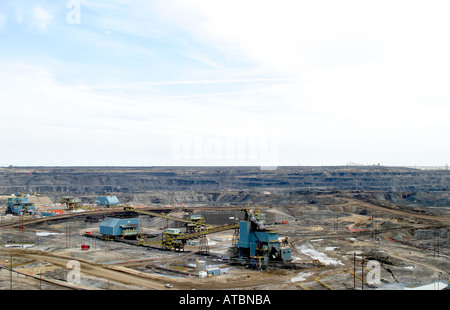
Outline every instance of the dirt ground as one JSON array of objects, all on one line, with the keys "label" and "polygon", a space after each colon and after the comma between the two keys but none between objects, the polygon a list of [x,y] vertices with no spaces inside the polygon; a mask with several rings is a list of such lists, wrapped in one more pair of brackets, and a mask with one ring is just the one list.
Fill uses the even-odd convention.
[{"label": "dirt ground", "polygon": [[[366,290],[405,289],[438,281],[448,283],[450,264],[449,217],[385,208],[360,201],[340,199],[340,204],[272,206],[263,209],[274,230],[278,232],[280,238],[288,237],[292,251],[292,263],[289,267],[271,266],[264,270],[257,270],[230,263],[228,248],[232,245],[233,230],[208,235],[209,256],[197,255],[197,245],[186,245],[184,252],[173,252],[118,242],[89,238],[82,235],[86,230],[97,231],[101,222],[86,222],[80,217],[57,221],[49,221],[17,228],[1,227],[0,242],[0,289],[58,290],[62,289],[139,290],[213,289],[264,290],[341,290],[362,289]],[[195,266],[198,260],[205,261],[208,267],[220,270],[220,275],[201,278]],[[160,233],[167,221],[145,218],[146,232]],[[69,283],[74,261],[78,261],[80,268],[80,282]],[[82,250],[80,245],[89,245],[89,250]],[[12,265],[13,274],[9,269]]]}]

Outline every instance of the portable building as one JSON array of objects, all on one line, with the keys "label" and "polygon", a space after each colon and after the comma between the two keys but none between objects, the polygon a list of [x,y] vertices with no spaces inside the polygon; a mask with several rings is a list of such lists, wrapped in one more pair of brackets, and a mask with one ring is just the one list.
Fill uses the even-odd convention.
[{"label": "portable building", "polygon": [[111,206],[115,206],[119,204],[119,201],[117,197],[115,196],[98,196],[96,202],[97,205],[102,206],[110,207]]},{"label": "portable building", "polygon": [[104,236],[113,236],[111,237],[120,236],[136,236],[139,231],[139,224],[140,226],[139,218],[124,218],[106,217],[100,225],[100,234]]}]

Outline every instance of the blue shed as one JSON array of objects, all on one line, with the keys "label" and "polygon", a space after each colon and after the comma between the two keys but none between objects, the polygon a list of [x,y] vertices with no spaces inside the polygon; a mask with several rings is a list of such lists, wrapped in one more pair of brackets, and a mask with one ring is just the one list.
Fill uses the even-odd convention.
[{"label": "blue shed", "polygon": [[139,224],[140,226],[139,218],[122,218],[106,217],[100,225],[100,234],[104,236],[136,236],[139,231]]},{"label": "blue shed", "polygon": [[117,205],[119,204],[119,201],[117,197],[115,196],[98,196],[96,202],[97,205],[108,206],[106,207]]},{"label": "blue shed", "polygon": [[206,270],[208,275],[210,275],[217,276],[221,274],[221,272],[220,268],[216,267],[207,267]]}]

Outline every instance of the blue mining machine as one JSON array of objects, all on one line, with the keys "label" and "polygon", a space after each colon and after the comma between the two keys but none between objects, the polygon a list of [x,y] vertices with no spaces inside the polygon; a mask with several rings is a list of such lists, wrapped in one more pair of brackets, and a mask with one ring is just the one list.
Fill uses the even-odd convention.
[{"label": "blue mining machine", "polygon": [[261,269],[265,269],[269,264],[284,263],[289,263],[291,260],[291,250],[287,238],[281,241],[279,239],[278,233],[267,228],[265,221],[265,216],[260,211],[256,211],[244,209],[245,215],[245,221],[241,221],[239,224],[239,239],[232,248],[235,256],[241,264],[247,264],[252,267]]},{"label": "blue mining machine", "polygon": [[29,214],[33,216],[36,212],[35,207],[33,203],[28,201],[28,197],[27,197],[23,195],[18,195],[16,196],[10,197],[8,198],[7,207],[5,211],[6,214],[21,215]]}]

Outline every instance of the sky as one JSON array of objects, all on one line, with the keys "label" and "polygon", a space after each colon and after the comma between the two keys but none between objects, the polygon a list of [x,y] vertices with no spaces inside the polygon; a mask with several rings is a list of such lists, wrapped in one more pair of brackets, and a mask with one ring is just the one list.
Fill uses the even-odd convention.
[{"label": "sky", "polygon": [[450,90],[450,1],[380,1],[222,0],[29,0],[19,1],[1,0],[0,5],[0,166],[175,166],[248,165],[265,167],[337,165],[444,166],[450,162]]}]

